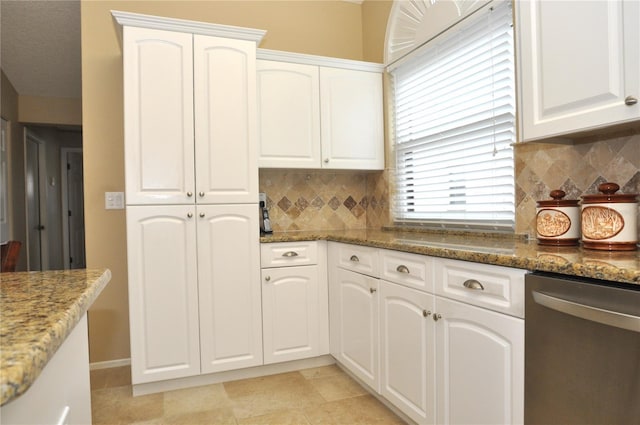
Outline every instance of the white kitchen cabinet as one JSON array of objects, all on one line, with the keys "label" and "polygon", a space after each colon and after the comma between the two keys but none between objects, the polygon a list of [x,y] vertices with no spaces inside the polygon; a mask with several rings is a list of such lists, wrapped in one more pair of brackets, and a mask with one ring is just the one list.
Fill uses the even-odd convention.
[{"label": "white kitchen cabinet", "polygon": [[259,211],[255,205],[197,205],[197,245],[198,273],[201,373],[210,373],[261,365],[263,361],[262,350],[262,327],[259,246]]},{"label": "white kitchen cabinet", "polygon": [[262,364],[261,296],[259,258],[258,186],[255,81],[256,46],[265,31],[111,11],[122,30],[124,76],[126,201],[132,372],[134,390],[140,384],[242,368]]},{"label": "white kitchen cabinet", "polygon": [[384,169],[384,152],[382,102],[382,79],[381,68],[375,64],[352,61],[346,61],[280,52],[261,50],[259,56],[268,59],[258,60],[258,125],[260,137],[259,167],[284,168],[369,169]]},{"label": "white kitchen cabinet", "polygon": [[127,221],[127,235],[130,331],[132,380],[135,384],[195,375],[200,373],[197,252],[195,207],[186,205],[169,205],[150,208],[145,206],[129,206],[126,211]]},{"label": "white kitchen cabinet", "polygon": [[255,42],[164,30],[124,26],[123,33],[125,140],[125,164],[126,200],[128,205],[203,203],[257,203],[257,149],[255,87]]},{"label": "white kitchen cabinet", "polygon": [[518,53],[520,128],[520,140],[527,141],[571,134],[639,120],[640,106],[636,101],[640,96],[640,10],[640,2],[611,0],[580,2],[566,1],[521,0],[514,3],[516,8],[516,29]]},{"label": "white kitchen cabinet", "polygon": [[72,425],[85,425],[91,423],[91,393],[89,371],[89,358],[87,316],[84,314],[69,335],[46,365],[40,374],[24,394],[0,407],[0,416],[3,424],[25,424],[36,425],[49,424]]},{"label": "white kitchen cabinet", "polygon": [[379,170],[384,169],[384,145],[382,103],[382,74],[355,70],[321,67],[320,74],[321,119],[322,163],[324,168],[339,169],[365,169]]},{"label": "white kitchen cabinet", "polygon": [[436,326],[436,398],[437,424],[519,424],[524,422],[524,320],[514,317],[440,297],[436,297],[435,311],[438,319]]},{"label": "white kitchen cabinet", "polygon": [[435,418],[435,323],[432,319],[434,308],[434,295],[380,280],[380,394],[413,420],[421,424],[434,424]]},{"label": "white kitchen cabinet", "polygon": [[257,64],[259,148],[259,167],[302,168],[318,168],[321,163],[319,70],[317,66],[264,60],[258,60]]},{"label": "white kitchen cabinet", "polygon": [[336,335],[331,337],[337,345],[332,350],[337,360],[346,368],[364,383],[379,393],[379,324],[378,279],[343,269],[339,268],[334,270],[331,289],[336,295],[331,297],[337,304],[332,306],[330,314],[331,330]]},{"label": "white kitchen cabinet", "polygon": [[262,277],[263,337],[264,363],[268,364],[314,357],[329,353],[328,290],[326,272],[326,243],[321,241],[270,243],[261,245]]}]

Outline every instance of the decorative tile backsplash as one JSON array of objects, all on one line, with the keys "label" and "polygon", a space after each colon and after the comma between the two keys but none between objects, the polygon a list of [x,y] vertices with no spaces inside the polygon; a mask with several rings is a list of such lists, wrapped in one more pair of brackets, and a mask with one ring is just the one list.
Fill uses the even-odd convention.
[{"label": "decorative tile backsplash", "polygon": [[[537,201],[550,199],[549,192],[554,189],[563,189],[567,194],[565,199],[579,199],[584,194],[598,193],[597,185],[606,181],[618,183],[622,193],[640,193],[640,132],[611,138],[598,138],[584,139],[572,145],[540,143],[524,143],[515,145],[516,221],[516,233],[535,237],[535,210]],[[268,194],[267,202],[274,231],[323,229],[327,230],[373,228],[378,228],[392,224],[389,211],[391,170],[377,172],[305,170],[260,169],[260,191]]]}]

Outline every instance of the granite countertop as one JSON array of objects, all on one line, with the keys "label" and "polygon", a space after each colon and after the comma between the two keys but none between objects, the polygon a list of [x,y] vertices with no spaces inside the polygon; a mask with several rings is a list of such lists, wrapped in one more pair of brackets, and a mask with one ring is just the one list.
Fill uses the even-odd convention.
[{"label": "granite countertop", "polygon": [[111,270],[89,270],[80,269],[60,271],[0,273],[0,313],[2,317],[0,324],[0,405],[3,405],[22,394],[28,389],[103,289],[111,279]]},{"label": "granite countertop", "polygon": [[640,251],[621,251],[613,252],[585,249],[580,246],[568,247],[541,246],[535,241],[510,236],[478,235],[459,233],[429,232],[390,230],[361,230],[276,232],[260,238],[262,243],[310,240],[325,240],[355,244],[434,256],[524,269],[550,272],[574,276],[593,278],[623,283],[640,285]]}]

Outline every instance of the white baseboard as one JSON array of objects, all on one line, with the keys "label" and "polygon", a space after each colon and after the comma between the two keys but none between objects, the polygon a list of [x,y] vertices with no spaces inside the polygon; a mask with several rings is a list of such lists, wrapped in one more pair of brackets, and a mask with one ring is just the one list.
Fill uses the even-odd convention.
[{"label": "white baseboard", "polygon": [[330,365],[335,363],[335,359],[329,355],[318,356],[313,358],[266,365],[210,374],[177,379],[138,384],[134,384],[132,389],[134,396],[138,396],[191,387],[200,386],[224,382],[270,375],[280,373],[295,371],[303,369]]},{"label": "white baseboard", "polygon": [[131,362],[130,358],[125,358],[123,359],[119,359],[107,361],[97,362],[90,363],[90,370],[93,370],[110,368],[126,366],[130,366]]}]

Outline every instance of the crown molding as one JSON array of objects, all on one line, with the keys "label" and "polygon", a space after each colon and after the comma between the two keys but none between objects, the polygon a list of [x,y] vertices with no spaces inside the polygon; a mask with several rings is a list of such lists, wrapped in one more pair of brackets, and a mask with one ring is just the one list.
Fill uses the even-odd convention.
[{"label": "crown molding", "polygon": [[384,64],[337,58],[297,53],[283,51],[264,49],[259,48],[257,51],[257,59],[303,64],[339,68],[364,71],[373,72],[383,72],[384,68]]},{"label": "crown molding", "polygon": [[112,10],[111,13],[117,23],[122,26],[131,26],[155,29],[184,32],[203,35],[231,38],[250,41],[254,41],[258,46],[267,31],[255,29],[224,25],[173,18],[155,16],[135,13]]}]

